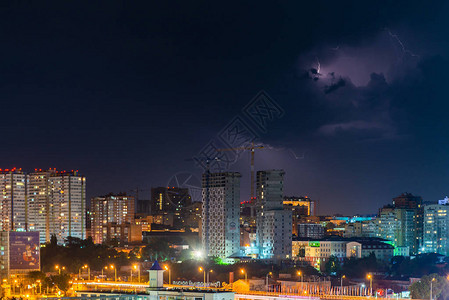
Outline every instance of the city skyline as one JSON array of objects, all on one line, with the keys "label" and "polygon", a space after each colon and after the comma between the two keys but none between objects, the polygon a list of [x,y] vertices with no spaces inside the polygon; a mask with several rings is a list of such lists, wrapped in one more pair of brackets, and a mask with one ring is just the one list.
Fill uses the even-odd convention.
[{"label": "city skyline", "polygon": [[[180,173],[195,175],[197,188],[201,186],[202,169],[189,159],[194,158],[232,122],[239,118],[251,125],[256,144],[266,146],[255,154],[255,170],[285,169],[285,195],[306,195],[318,201],[319,213],[371,213],[397,195],[407,192],[422,196],[425,201],[435,201],[449,194],[448,148],[446,112],[449,108],[446,84],[449,47],[445,41],[448,33],[447,2],[438,0],[430,5],[406,2],[353,3],[345,6],[338,3],[270,3],[223,5],[181,3],[175,12],[169,4],[111,2],[108,6],[50,1],[44,4],[7,2],[0,9],[0,24],[7,29],[0,34],[3,42],[0,91],[3,101],[3,136],[8,145],[0,151],[0,166],[31,170],[35,168],[80,169],[89,180],[87,199],[100,195],[168,185]],[[282,111],[262,129],[245,116],[245,108],[262,89]],[[248,152],[242,152],[239,159],[225,171],[241,172],[241,198],[249,199],[250,157]]]}]

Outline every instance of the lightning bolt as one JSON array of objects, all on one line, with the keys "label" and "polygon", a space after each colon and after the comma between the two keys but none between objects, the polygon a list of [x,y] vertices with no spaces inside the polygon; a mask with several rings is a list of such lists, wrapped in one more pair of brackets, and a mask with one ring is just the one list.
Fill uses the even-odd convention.
[{"label": "lightning bolt", "polygon": [[317,69],[317,73],[320,74],[320,66],[321,68],[320,62],[318,58],[319,57],[316,57]]},{"label": "lightning bolt", "polygon": [[331,48],[330,49],[334,51],[338,51],[340,46],[339,45],[335,46],[337,47]]},{"label": "lightning bolt", "polygon": [[394,34],[387,28],[384,29],[387,31],[391,38],[392,38],[399,44],[401,48],[403,53],[408,54],[413,57],[418,57],[420,56],[416,54],[407,49],[404,44],[400,39],[398,35],[396,34]]},{"label": "lightning bolt", "polygon": [[301,155],[297,155],[295,151],[292,148],[280,147],[273,146],[269,144],[268,144],[263,143],[258,145],[263,145],[264,148],[271,150],[277,151],[277,152],[281,151],[285,151],[287,152],[296,160],[304,159],[306,151],[304,151]]}]

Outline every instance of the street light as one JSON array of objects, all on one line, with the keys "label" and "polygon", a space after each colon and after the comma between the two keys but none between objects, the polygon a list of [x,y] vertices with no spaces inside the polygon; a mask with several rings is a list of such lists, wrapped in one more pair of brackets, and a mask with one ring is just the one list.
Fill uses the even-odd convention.
[{"label": "street light", "polygon": [[90,282],[90,268],[87,264],[83,266],[82,269],[87,269],[88,273],[88,279]]},{"label": "street light", "polygon": [[[138,270],[138,282],[140,282],[140,265],[134,264],[133,266],[134,270]],[[132,276],[132,269],[131,271],[131,278]]]},{"label": "street light", "polygon": [[209,270],[207,273],[207,285],[209,288],[210,277],[210,273],[213,273],[213,270]]},{"label": "street light", "polygon": [[344,275],[342,275],[341,278],[341,286],[340,295],[344,294],[343,293],[343,279],[347,277]]},{"label": "street light", "polygon": [[108,266],[105,266],[102,270],[102,278],[105,282],[104,277],[104,270],[107,270],[108,268]]},{"label": "street light", "polygon": [[372,295],[372,281],[373,279],[372,274],[368,274],[367,277],[370,281],[370,298]]},{"label": "street light", "polygon": [[15,289],[16,291],[17,280],[18,279],[14,280],[14,287],[13,291],[14,289],[13,293],[16,294],[16,293]]},{"label": "street light", "polygon": [[166,265],[164,266],[165,270],[169,271],[168,272],[168,284],[171,285],[171,269]]},{"label": "street light", "polygon": [[201,267],[199,267],[199,272],[203,272],[203,277],[204,275],[203,282],[203,286],[205,289],[206,285],[206,273],[205,269],[204,269]]},{"label": "street light", "polygon": [[267,272],[266,279],[266,289],[267,293],[269,289],[269,284],[268,279],[270,275],[271,277],[272,273],[273,272],[269,272],[268,274]]},{"label": "street light", "polygon": [[59,271],[59,276],[61,274],[61,270],[59,266],[60,265],[55,265],[55,269]]},{"label": "street light", "polygon": [[39,283],[39,294],[41,294],[42,293],[41,288],[41,280],[37,280],[37,283]]},{"label": "street light", "polygon": [[247,271],[246,273],[245,269],[242,269],[240,270],[242,275],[243,273],[245,276],[245,281],[247,284]]},{"label": "street light", "polygon": [[301,271],[298,271],[297,274],[301,279],[301,282],[303,282],[303,275]]},{"label": "street light", "polygon": [[114,276],[115,274],[114,278],[115,280],[113,281],[117,282],[117,270],[113,264],[112,265],[111,263],[110,268],[114,270]]},{"label": "street light", "polygon": [[431,278],[433,279],[430,281],[430,300],[433,300],[433,294],[432,296],[433,292],[433,281],[437,280],[435,278]]}]

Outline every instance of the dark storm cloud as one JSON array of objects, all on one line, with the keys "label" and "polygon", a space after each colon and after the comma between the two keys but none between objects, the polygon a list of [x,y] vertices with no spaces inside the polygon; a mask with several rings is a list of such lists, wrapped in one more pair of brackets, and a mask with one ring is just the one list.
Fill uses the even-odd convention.
[{"label": "dark storm cloud", "polygon": [[[360,195],[373,195],[391,181],[403,188],[410,186],[407,180],[382,181],[384,177],[400,168],[413,175],[415,157],[432,157],[423,164],[426,172],[438,174],[441,179],[449,179],[438,165],[447,149],[447,57],[437,57],[447,53],[448,10],[445,1],[435,1],[430,5],[409,1],[349,1],[344,3],[327,1],[301,2],[240,2],[236,3],[190,2],[109,1],[105,3],[54,1],[41,2],[3,1],[0,5],[0,26],[5,29],[1,32],[0,94],[2,101],[2,131],[7,147],[2,147],[3,168],[13,164],[26,169],[52,167],[80,170],[88,176],[90,196],[139,187],[162,185],[180,169],[194,170],[191,164],[183,163],[184,159],[194,155],[229,122],[260,89],[266,90],[286,111],[285,116],[273,124],[261,138],[278,148],[302,151],[310,149],[303,160],[283,161],[269,158],[257,168],[286,168],[291,181],[286,187],[289,194],[306,193],[321,199],[329,211],[338,209],[336,200],[347,199],[346,207],[360,203]],[[379,197],[367,197],[370,212],[397,190],[391,188]],[[416,137],[421,137],[427,141],[419,150]],[[417,188],[425,186],[416,174]],[[242,185],[243,197],[248,193],[247,185]],[[355,187],[352,182],[366,178]],[[348,181],[335,183],[334,177]],[[380,160],[370,165],[372,157]],[[367,167],[372,175],[365,177]],[[289,159],[293,156],[279,151]]]},{"label": "dark storm cloud", "polygon": [[341,78],[337,80],[337,82],[330,85],[324,87],[324,93],[327,94],[331,93],[331,92],[335,91],[340,88],[345,86],[346,84],[345,80]]},{"label": "dark storm cloud", "polygon": [[401,139],[409,136],[403,125],[403,116],[400,116],[401,107],[396,105],[397,99],[395,99],[398,89],[402,89],[412,80],[418,80],[419,70],[418,65],[421,59],[418,55],[409,55],[410,50],[406,50],[403,41],[398,42],[399,38],[396,34],[392,40],[392,31],[379,28],[377,34],[361,40],[356,44],[341,44],[337,47],[333,48],[323,42],[308,53],[300,54],[298,72],[308,76],[300,77],[296,84],[302,92],[307,91],[308,97],[301,97],[301,102],[307,101],[318,111],[315,115],[317,120],[309,130],[318,134],[334,138],[340,136],[344,136],[346,141],[352,135],[354,141],[373,141],[385,139]]}]

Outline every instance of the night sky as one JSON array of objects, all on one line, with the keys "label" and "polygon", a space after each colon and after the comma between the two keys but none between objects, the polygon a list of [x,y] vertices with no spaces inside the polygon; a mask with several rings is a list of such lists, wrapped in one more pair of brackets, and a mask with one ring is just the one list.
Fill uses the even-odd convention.
[{"label": "night sky", "polygon": [[[26,170],[54,167],[63,170],[79,169],[88,178],[88,197],[141,188],[141,198],[149,198],[149,187],[170,184],[174,175],[194,173],[199,179],[201,169],[188,159],[195,156],[235,118],[243,115],[244,107],[263,89],[284,112],[267,123],[264,132],[252,124],[258,143],[267,146],[256,153],[256,169],[286,169],[285,195],[306,195],[319,201],[319,213],[370,214],[402,192],[410,192],[422,196],[425,201],[435,201],[449,194],[449,4],[439,1],[426,2],[418,1],[329,1],[285,2],[132,1],[1,1],[0,6],[0,93],[2,101],[0,164],[2,168],[21,167]],[[249,197],[249,153],[243,153],[237,162],[230,164],[229,170],[242,172],[242,201]]]}]

